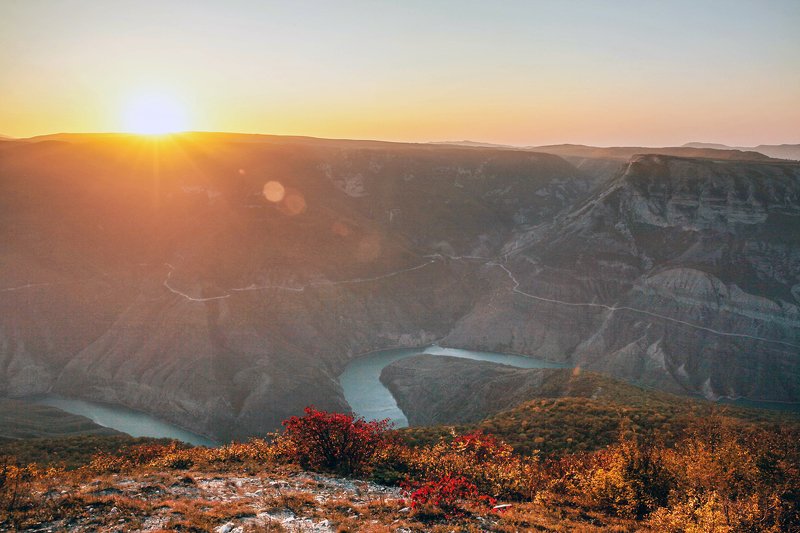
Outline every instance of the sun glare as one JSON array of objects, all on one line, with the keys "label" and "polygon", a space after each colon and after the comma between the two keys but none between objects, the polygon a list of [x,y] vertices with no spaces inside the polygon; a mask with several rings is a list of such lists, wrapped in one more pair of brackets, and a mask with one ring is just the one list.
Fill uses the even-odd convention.
[{"label": "sun glare", "polygon": [[139,95],[128,102],[124,110],[124,127],[126,131],[133,133],[154,135],[171,133],[186,130],[188,126],[185,110],[179,101],[167,95],[155,93]]}]

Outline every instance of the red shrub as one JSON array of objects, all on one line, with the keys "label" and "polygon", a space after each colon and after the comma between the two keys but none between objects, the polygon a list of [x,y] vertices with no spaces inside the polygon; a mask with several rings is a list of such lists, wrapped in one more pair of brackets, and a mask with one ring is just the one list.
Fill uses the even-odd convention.
[{"label": "red shrub", "polygon": [[412,509],[418,512],[433,514],[441,511],[447,519],[466,516],[470,507],[489,508],[496,504],[496,499],[480,494],[476,485],[468,481],[463,477],[445,476],[435,481],[428,481],[417,487],[410,495]]},{"label": "red shrub", "polygon": [[380,446],[386,443],[386,431],[390,428],[389,420],[369,421],[344,414],[320,411],[308,406],[303,417],[292,417],[282,422],[285,428],[282,438],[288,440],[293,458],[299,462],[302,467],[313,470],[332,471],[346,475],[363,472],[369,468],[370,461]]}]

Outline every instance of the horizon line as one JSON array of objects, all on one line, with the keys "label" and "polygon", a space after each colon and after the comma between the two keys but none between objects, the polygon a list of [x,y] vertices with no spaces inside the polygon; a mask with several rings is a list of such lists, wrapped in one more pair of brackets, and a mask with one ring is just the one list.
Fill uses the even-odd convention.
[{"label": "horizon line", "polygon": [[[308,135],[216,130],[185,130],[180,131],[151,134],[126,131],[61,131],[39,134],[23,137],[16,137],[0,133],[0,140],[27,141],[32,141],[39,138],[63,135],[89,136],[114,135],[119,135],[141,137],[167,137],[175,135],[200,134],[218,134],[241,135],[287,138],[300,138],[322,140],[364,142],[380,142],[384,143],[425,145],[430,144],[463,146],[476,145],[475,147],[489,147],[518,149],[552,147],[559,146],[577,146],[595,148],[683,148],[690,144],[718,145],[733,150],[746,150],[756,148],[760,146],[787,146],[800,145],[800,139],[796,142],[767,143],[763,142],[749,146],[727,144],[722,142],[706,141],[687,141],[682,144],[612,144],[608,145],[596,144],[587,144],[579,142],[553,142],[545,144],[511,144],[498,142],[468,139],[456,140],[452,139],[417,141],[371,138],[327,137]],[[708,149],[715,149],[711,146],[707,146]]]}]

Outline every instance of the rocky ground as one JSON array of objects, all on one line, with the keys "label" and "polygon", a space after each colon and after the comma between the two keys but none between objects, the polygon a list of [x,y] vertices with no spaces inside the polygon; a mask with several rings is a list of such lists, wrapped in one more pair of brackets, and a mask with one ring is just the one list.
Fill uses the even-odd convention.
[{"label": "rocky ground", "polygon": [[160,531],[173,529],[206,530],[227,533],[247,531],[336,531],[337,527],[326,517],[335,515],[339,523],[358,518],[362,507],[382,506],[395,512],[399,519],[410,510],[404,507],[400,489],[381,486],[366,482],[341,479],[314,473],[235,475],[214,472],[168,473],[160,472],[144,476],[116,475],[90,480],[69,489],[37,491],[33,496],[55,503],[67,496],[77,505],[73,515],[29,524],[24,528],[33,531]]},{"label": "rocky ground", "polygon": [[319,532],[369,531],[373,532],[406,531],[516,531],[534,529],[541,531],[635,531],[643,525],[623,520],[614,520],[568,509],[551,509],[535,504],[498,504],[497,508],[487,513],[453,520],[425,518],[412,510],[401,488],[301,471],[273,471],[256,473],[193,471],[161,471],[144,474],[114,474],[92,478],[65,486],[47,484],[36,487],[32,494],[36,509],[25,523],[0,522],[0,531],[71,532],[184,531],[219,533],[238,533],[264,531]]}]

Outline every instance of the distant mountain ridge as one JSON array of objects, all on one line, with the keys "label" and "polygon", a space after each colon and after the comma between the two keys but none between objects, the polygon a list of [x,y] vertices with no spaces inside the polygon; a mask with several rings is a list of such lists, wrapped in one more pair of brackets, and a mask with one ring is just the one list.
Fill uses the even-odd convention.
[{"label": "distant mountain ridge", "polygon": [[553,154],[566,157],[605,158],[626,161],[636,155],[652,154],[669,156],[703,158],[726,160],[759,161],[771,159],[767,155],[754,151],[744,151],[737,149],[720,149],[705,147],[612,147],[605,148],[590,146],[569,144],[554,145],[533,147],[526,147],[526,150]]},{"label": "distant mountain ridge", "polygon": [[790,150],[799,145],[783,145],[776,147],[764,145],[754,148],[742,148],[710,143],[688,143],[682,146],[670,147],[631,147],[627,146],[609,147],[600,147],[577,144],[560,144],[536,146],[520,146],[497,144],[464,140],[462,141],[445,141],[428,143],[431,144],[470,147],[498,148],[549,153],[573,159],[577,158],[610,159],[621,161],[626,161],[634,155],[649,154],[669,155],[683,157],[697,157],[730,160],[767,160],[773,157],[784,159],[788,157],[768,154],[760,148],[777,153],[787,153],[773,150],[782,147],[786,150]]},{"label": "distant mountain ridge", "polygon": [[[168,133],[167,137],[182,138],[190,138],[219,141],[280,143],[293,142],[308,144],[358,143],[362,145],[372,145],[447,146],[471,148],[485,148],[532,151],[555,154],[563,157],[626,160],[634,155],[643,154],[653,154],[738,160],[764,160],[770,158],[800,160],[800,144],[762,145],[754,147],[734,147],[717,143],[691,142],[675,147],[600,147],[576,144],[562,144],[535,146],[521,146],[466,140],[456,141],[433,141],[425,143],[399,143],[390,141],[347,139],[329,139],[306,136],[288,136],[269,134],[210,132],[199,132]],[[18,139],[0,134],[0,139],[29,142],[58,141],[72,142],[106,140],[129,138],[141,138],[137,134],[113,132],[107,133],[62,133],[42,135]]]},{"label": "distant mountain ridge", "polygon": [[733,147],[721,144],[697,142],[693,142],[682,145],[685,147],[703,149],[736,150],[749,151],[753,151],[761,153],[773,158],[795,160],[800,160],[800,144],[790,144],[768,145],[764,144],[753,147]]},{"label": "distant mountain ridge", "polygon": [[427,144],[441,145],[460,146],[473,147],[494,148],[517,149],[523,149],[521,147],[510,145],[493,143],[481,142],[466,140],[459,141],[432,141]]},{"label": "distant mountain ridge", "polygon": [[726,150],[739,149],[727,145],[715,143],[697,142],[690,142],[681,146],[684,147],[702,149]]}]

